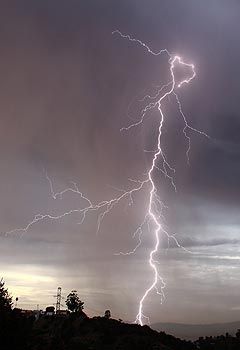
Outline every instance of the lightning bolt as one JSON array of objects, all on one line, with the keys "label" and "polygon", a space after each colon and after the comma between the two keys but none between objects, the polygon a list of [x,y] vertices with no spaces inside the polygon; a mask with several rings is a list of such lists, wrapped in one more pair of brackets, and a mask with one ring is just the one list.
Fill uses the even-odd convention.
[{"label": "lightning bolt", "polygon": [[[196,73],[194,65],[184,62],[180,56],[170,54],[168,50],[164,49],[157,52],[152,51],[148,45],[137,39],[133,38],[128,35],[122,34],[118,29],[111,34],[117,34],[121,37],[137,44],[145,48],[149,54],[156,56],[167,54],[168,58],[170,75],[171,81],[161,87],[154,96],[148,95],[144,96],[143,101],[150,99],[150,101],[144,108],[141,113],[141,118],[136,122],[122,128],[121,131],[127,131],[142,124],[148,111],[156,108],[158,111],[160,119],[158,133],[157,150],[153,154],[152,164],[147,174],[147,177],[151,186],[149,200],[148,212],[147,216],[155,226],[154,232],[155,242],[154,246],[150,253],[148,262],[154,274],[153,280],[150,286],[145,291],[139,302],[139,306],[138,313],[136,317],[136,323],[143,325],[144,319],[150,320],[149,318],[143,314],[143,309],[144,303],[150,292],[151,292],[155,289],[157,293],[161,295],[161,301],[165,298],[164,289],[166,285],[163,279],[159,274],[156,264],[159,263],[153,258],[158,251],[160,238],[159,240],[160,231],[167,235],[168,239],[172,238],[178,247],[184,248],[179,244],[175,236],[166,231],[160,221],[161,217],[157,208],[160,203],[161,212],[163,205],[157,193],[153,177],[154,171],[156,169],[160,170],[170,181],[175,191],[177,190],[173,177],[169,172],[175,173],[175,169],[170,165],[162,149],[162,131],[165,119],[165,118],[162,108],[162,104],[166,99],[172,95],[175,97],[181,117],[182,117],[184,124],[183,132],[188,142],[188,147],[186,153],[188,164],[189,162],[189,155],[191,144],[191,140],[186,131],[190,130],[210,138],[207,134],[190,126],[183,111],[181,103],[176,91],[184,85],[192,82],[196,75]],[[182,80],[177,83],[174,72],[176,64],[189,68],[191,72],[190,76]],[[141,243],[142,225],[138,228],[139,234],[139,241],[134,250],[124,254],[130,254],[134,253]],[[158,163],[160,157],[162,161],[162,168],[159,168]]]},{"label": "lightning bolt", "polygon": [[[176,193],[177,189],[174,180],[175,170],[169,162],[162,148],[162,133],[163,127],[166,117],[163,112],[162,105],[167,98],[174,97],[177,105],[179,113],[183,121],[184,127],[182,131],[187,141],[187,148],[186,155],[188,163],[191,144],[191,140],[188,131],[192,131],[208,138],[210,137],[202,131],[196,129],[189,124],[183,110],[177,91],[184,85],[190,84],[195,77],[196,73],[194,65],[184,62],[180,56],[170,54],[168,50],[164,49],[157,52],[152,51],[149,46],[139,40],[123,34],[118,29],[111,34],[116,34],[123,38],[143,47],[148,53],[155,56],[166,55],[168,59],[170,80],[165,84],[158,88],[154,95],[147,95],[142,98],[141,102],[149,101],[140,113],[139,120],[119,130],[123,133],[143,124],[146,116],[150,110],[156,109],[159,115],[158,135],[156,149],[152,151],[144,151],[153,153],[152,161],[150,168],[141,180],[135,179],[128,179],[130,189],[116,189],[120,194],[109,200],[105,200],[95,203],[88,198],[79,188],[76,182],[71,182],[70,186],[59,192],[54,191],[54,183],[45,170],[45,177],[49,185],[51,197],[55,200],[63,200],[66,193],[72,193],[79,196],[80,204],[78,208],[74,208],[59,215],[54,215],[50,213],[40,213],[35,215],[31,221],[21,228],[16,228],[3,234],[7,235],[17,233],[24,233],[28,231],[35,225],[45,220],[60,220],[77,213],[80,217],[78,224],[83,224],[87,215],[93,212],[98,212],[96,227],[96,234],[100,231],[103,220],[120,202],[126,201],[128,205],[133,205],[135,196],[145,187],[149,187],[148,209],[142,222],[136,229],[132,236],[134,240],[137,236],[137,243],[134,249],[128,252],[119,252],[114,255],[130,255],[135,253],[142,243],[142,236],[146,226],[150,235],[153,230],[154,236],[154,240],[153,247],[149,255],[148,262],[153,272],[153,279],[151,284],[145,291],[140,299],[138,311],[135,322],[143,325],[145,320],[149,321],[149,317],[144,315],[143,311],[145,302],[149,294],[154,290],[161,296],[161,304],[165,298],[164,289],[166,285],[158,270],[157,266],[160,262],[154,258],[159,249],[160,239],[160,233],[166,235],[169,244],[171,239],[179,249],[180,247],[187,252],[192,253],[180,245],[175,234],[169,233],[163,225],[164,211],[167,207],[160,198],[154,180],[154,171],[157,170],[167,178]],[[175,70],[176,66],[181,66],[189,69],[190,75],[186,78],[177,82],[175,76]]]}]

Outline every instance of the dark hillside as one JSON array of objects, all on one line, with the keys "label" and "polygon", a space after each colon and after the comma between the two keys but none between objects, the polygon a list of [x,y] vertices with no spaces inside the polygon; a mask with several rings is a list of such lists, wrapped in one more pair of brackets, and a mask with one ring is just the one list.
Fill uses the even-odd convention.
[{"label": "dark hillside", "polygon": [[29,349],[40,350],[50,350],[55,349],[64,350],[86,349],[96,350],[100,349],[107,350],[114,349],[125,350],[148,350],[152,349],[157,350],[187,350],[195,349],[194,344],[169,336],[162,332],[158,333],[147,326],[141,326],[133,324],[126,324],[116,320],[102,317],[81,320],[77,315],[72,315],[67,318],[42,318],[35,323],[29,345]]},{"label": "dark hillside", "polygon": [[212,336],[219,336],[227,333],[233,336],[235,335],[237,330],[240,329],[240,321],[236,322],[223,323],[209,324],[191,324],[169,323],[161,323],[151,324],[151,328],[158,331],[163,331],[176,337],[183,339],[195,340],[204,335],[209,337]]}]

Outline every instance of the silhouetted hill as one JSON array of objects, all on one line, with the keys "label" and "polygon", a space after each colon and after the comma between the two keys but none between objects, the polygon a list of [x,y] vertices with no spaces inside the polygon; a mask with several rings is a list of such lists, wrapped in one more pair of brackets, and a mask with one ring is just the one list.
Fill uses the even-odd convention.
[{"label": "silhouetted hill", "polygon": [[240,329],[240,321],[237,322],[226,323],[206,324],[191,324],[169,323],[160,323],[152,324],[151,327],[155,330],[159,331],[163,331],[176,337],[184,339],[189,339],[194,340],[201,336],[217,336],[228,333],[235,336],[237,330]]},{"label": "silhouetted hill", "polygon": [[[20,310],[14,309],[14,311],[9,311],[3,316],[0,312],[0,348],[4,350],[6,349],[23,350],[240,350],[240,330],[234,338],[229,334],[212,337],[214,336],[201,337],[198,341],[194,342],[179,339],[171,335],[151,329],[150,327],[124,323],[116,320],[103,317],[88,318],[83,312],[78,312],[66,315],[43,315],[37,320],[32,316],[27,313],[23,315]],[[198,326],[179,325],[186,331]],[[239,324],[236,322],[229,324],[233,328]]]},{"label": "silhouetted hill", "polygon": [[134,324],[128,324],[112,319],[107,319],[103,317],[98,317],[90,319],[86,319],[82,320],[74,314],[67,318],[42,318],[35,322],[34,327],[28,348],[34,350],[106,350],[178,350],[192,350],[196,348],[192,343],[175,338],[162,332],[158,333],[147,326],[141,326]]}]

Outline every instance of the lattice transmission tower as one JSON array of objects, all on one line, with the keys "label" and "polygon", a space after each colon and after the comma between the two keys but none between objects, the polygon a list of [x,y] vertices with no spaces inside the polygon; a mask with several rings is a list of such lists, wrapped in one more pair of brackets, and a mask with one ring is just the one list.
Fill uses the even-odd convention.
[{"label": "lattice transmission tower", "polygon": [[61,287],[58,287],[57,292],[56,299],[57,297],[56,304],[56,314],[59,310],[60,311],[61,306],[62,294],[61,295],[62,290]]}]

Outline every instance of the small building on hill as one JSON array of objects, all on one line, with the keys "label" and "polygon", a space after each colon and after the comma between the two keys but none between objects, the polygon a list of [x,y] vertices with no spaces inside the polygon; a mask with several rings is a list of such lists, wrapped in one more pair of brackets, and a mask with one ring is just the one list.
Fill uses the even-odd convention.
[{"label": "small building on hill", "polygon": [[45,316],[54,316],[55,314],[55,310],[54,306],[48,306],[47,308],[46,306]]}]

